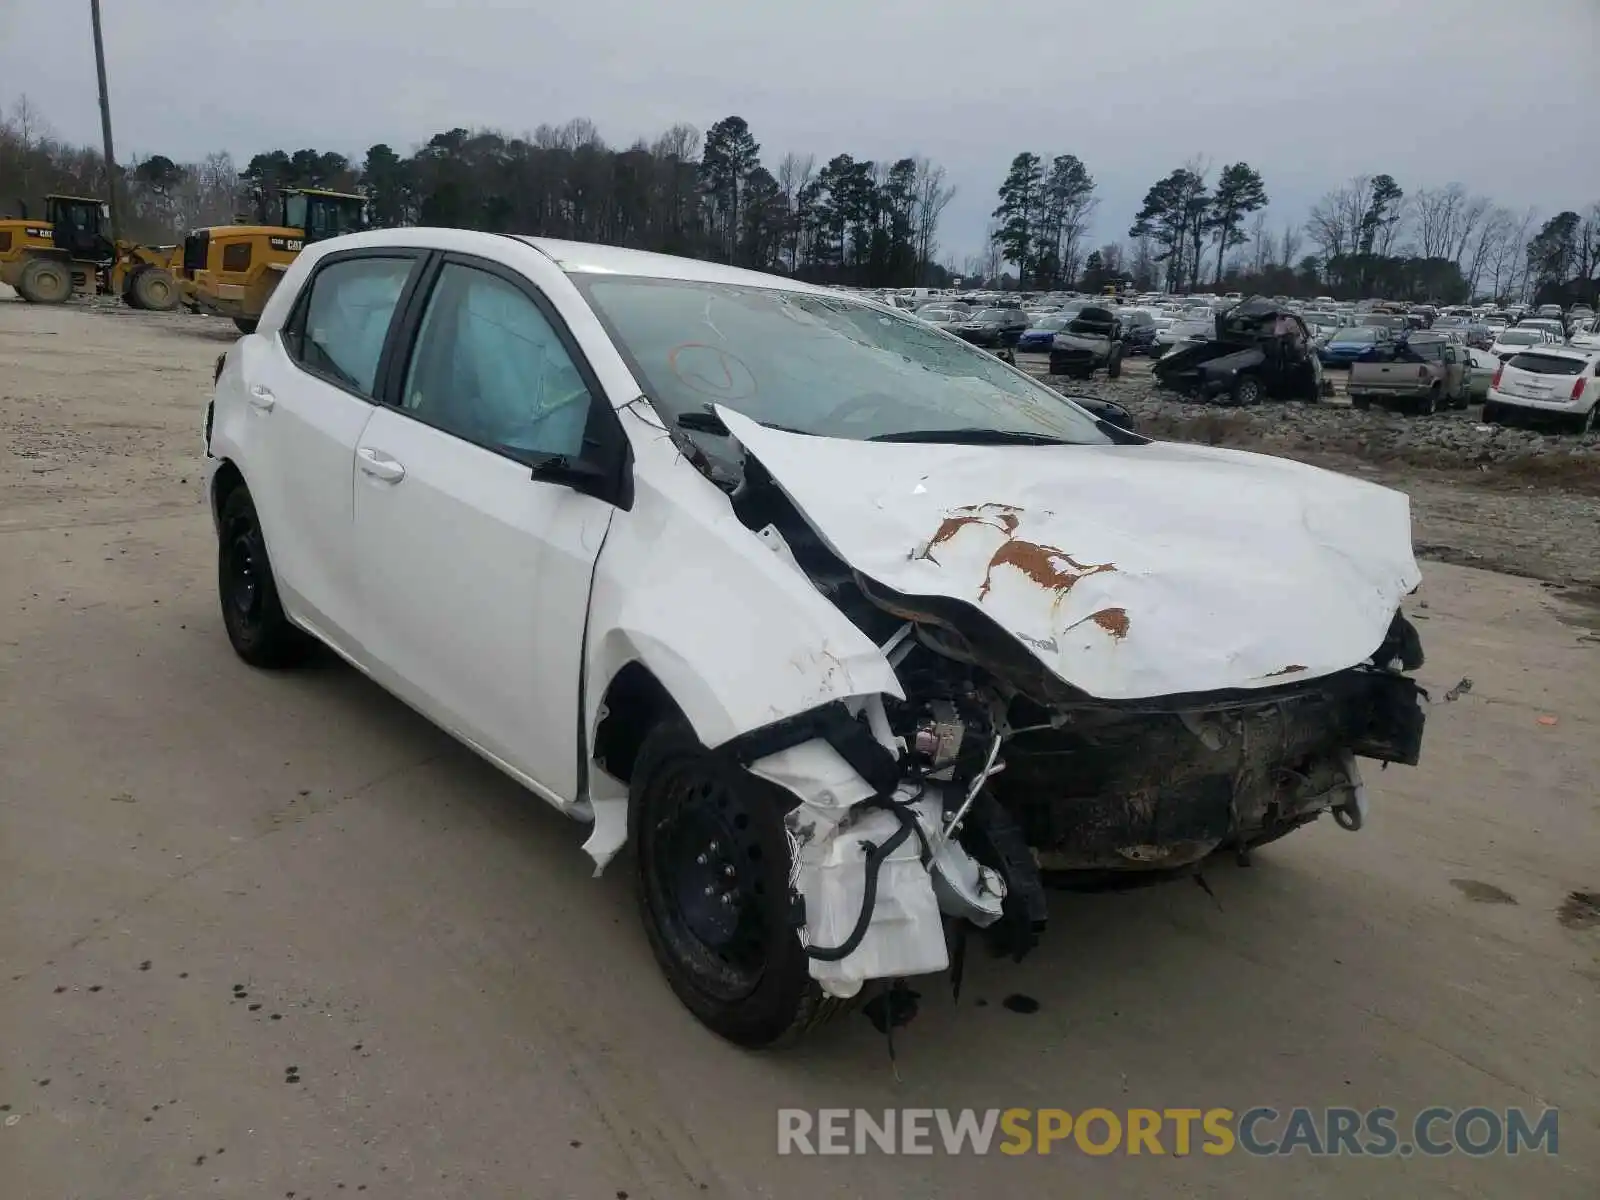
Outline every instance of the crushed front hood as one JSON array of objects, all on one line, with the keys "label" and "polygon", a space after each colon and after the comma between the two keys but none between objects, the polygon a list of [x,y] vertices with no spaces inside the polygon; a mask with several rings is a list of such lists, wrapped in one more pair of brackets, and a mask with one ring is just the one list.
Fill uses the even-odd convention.
[{"label": "crushed front hood", "polygon": [[947,597],[969,603],[1009,631],[1058,677],[1096,698],[1122,700],[1276,685],[1337,672],[1367,660],[1384,639],[1400,601],[1421,580],[1411,546],[1409,499],[1399,492],[1284,459],[1208,447],[1163,443],[1129,446],[975,446],[842,440],[779,432],[719,406],[730,433],[761,463],[822,539],[850,566],[881,585],[906,595]]}]

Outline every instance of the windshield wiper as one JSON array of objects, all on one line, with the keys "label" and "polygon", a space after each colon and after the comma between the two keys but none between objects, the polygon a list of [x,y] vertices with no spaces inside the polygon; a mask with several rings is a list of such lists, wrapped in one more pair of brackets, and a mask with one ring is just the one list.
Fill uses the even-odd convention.
[{"label": "windshield wiper", "polygon": [[1023,445],[1078,445],[1082,443],[1048,434],[1001,430],[981,427],[965,427],[943,430],[912,430],[876,435],[866,440],[874,442],[897,442],[990,445],[1018,444]]}]

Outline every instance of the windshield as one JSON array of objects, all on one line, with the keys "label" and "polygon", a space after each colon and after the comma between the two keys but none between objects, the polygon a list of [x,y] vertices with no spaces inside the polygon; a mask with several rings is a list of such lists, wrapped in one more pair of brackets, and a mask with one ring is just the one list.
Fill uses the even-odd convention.
[{"label": "windshield", "polygon": [[1007,319],[1008,314],[1007,310],[995,308],[981,310],[970,319],[976,322],[990,324],[997,324]]},{"label": "windshield", "polygon": [[1064,328],[1069,322],[1071,318],[1054,313],[1050,313],[1037,318],[1028,328],[1035,330],[1056,331]]},{"label": "windshield", "polygon": [[979,429],[1090,444],[1110,443],[1094,418],[1052,390],[987,354],[919,322],[839,297],[732,284],[577,273],[572,277],[666,421],[722,404],[764,424],[814,435],[860,440],[920,432]]},{"label": "windshield", "polygon": [[1498,339],[1501,343],[1511,345],[1530,345],[1545,342],[1543,335],[1529,330],[1506,330],[1501,332]]},{"label": "windshield", "polygon": [[1376,331],[1370,327],[1346,327],[1336,331],[1332,337],[1332,341],[1351,342],[1371,342],[1376,340],[1377,336]]},{"label": "windshield", "polygon": [[1509,361],[1508,366],[1532,373],[1567,376],[1576,376],[1581,374],[1587,364],[1583,359],[1533,353],[1519,353]]}]

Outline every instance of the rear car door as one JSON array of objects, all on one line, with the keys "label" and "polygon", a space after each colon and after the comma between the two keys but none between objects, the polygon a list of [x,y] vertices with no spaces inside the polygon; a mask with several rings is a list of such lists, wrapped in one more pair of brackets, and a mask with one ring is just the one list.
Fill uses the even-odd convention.
[{"label": "rear car door", "polygon": [[331,254],[317,264],[277,336],[249,339],[245,385],[249,405],[244,473],[256,505],[286,611],[352,657],[359,657],[359,603],[352,542],[354,457],[359,438],[373,412],[382,371],[393,348],[394,319],[402,298],[418,278],[421,255],[399,247]]},{"label": "rear car door", "polygon": [[598,445],[621,446],[621,428],[569,331],[532,279],[499,265],[452,253],[434,261],[405,321],[409,354],[356,448],[355,561],[376,667],[374,673],[417,707],[559,806],[576,797],[579,786],[580,674],[591,579],[614,509],[611,500],[539,477],[549,466],[591,457]]}]

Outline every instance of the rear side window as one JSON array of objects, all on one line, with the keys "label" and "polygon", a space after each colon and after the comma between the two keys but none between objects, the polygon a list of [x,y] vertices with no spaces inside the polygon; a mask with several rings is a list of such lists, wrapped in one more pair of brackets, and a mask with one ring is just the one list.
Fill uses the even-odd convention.
[{"label": "rear side window", "polygon": [[1424,342],[1409,342],[1401,343],[1397,346],[1395,357],[1411,361],[1441,362],[1444,357],[1444,343],[1437,341],[1428,341]]},{"label": "rear side window", "polygon": [[488,272],[450,262],[444,266],[427,304],[403,394],[401,407],[429,423],[478,445],[521,460],[580,455],[591,405],[589,390],[558,334],[531,298],[514,284]]},{"label": "rear side window", "polygon": [[1519,353],[1509,360],[1509,366],[1531,373],[1561,376],[1576,376],[1581,374],[1587,365],[1585,360],[1557,356],[1532,353]]},{"label": "rear side window", "polygon": [[321,267],[311,279],[308,295],[302,297],[285,341],[291,355],[307,369],[339,385],[369,397],[373,396],[377,370],[393,314],[413,265],[412,258],[362,257],[336,260]]}]

